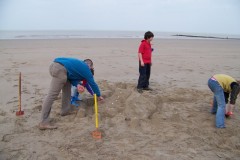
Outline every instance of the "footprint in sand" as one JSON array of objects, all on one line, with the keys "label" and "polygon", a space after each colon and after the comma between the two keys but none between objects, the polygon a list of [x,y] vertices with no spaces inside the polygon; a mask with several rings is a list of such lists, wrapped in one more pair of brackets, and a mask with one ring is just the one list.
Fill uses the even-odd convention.
[{"label": "footprint in sand", "polygon": [[5,116],[6,114],[7,113],[2,110],[0,110],[0,116]]},{"label": "footprint in sand", "polygon": [[[9,101],[5,104],[9,104],[18,102],[18,100],[12,100],[10,101]],[[15,97],[12,99],[17,99]]]},{"label": "footprint in sand", "polygon": [[12,81],[18,81],[20,79],[15,79]]},{"label": "footprint in sand", "polygon": [[10,142],[14,137],[14,135],[12,134],[6,134],[2,137],[2,141],[5,142]]},{"label": "footprint in sand", "polygon": [[31,96],[28,100],[35,98],[36,97]]},{"label": "footprint in sand", "polygon": [[4,71],[9,72],[12,70],[10,69],[4,69]]},{"label": "footprint in sand", "polygon": [[12,66],[13,69],[15,69],[19,68],[19,64],[18,63],[14,63]]},{"label": "footprint in sand", "polygon": [[27,89],[24,89],[23,88],[22,93],[26,94],[30,94],[30,93]]},{"label": "footprint in sand", "polygon": [[[36,111],[41,111],[42,107],[42,105],[38,105],[34,107],[33,110]],[[34,104],[38,104],[40,103],[36,103]]]},{"label": "footprint in sand", "polygon": [[8,58],[8,61],[12,62],[12,58]]},{"label": "footprint in sand", "polygon": [[193,70],[191,69],[186,69],[186,71],[193,72]]},{"label": "footprint in sand", "polygon": [[24,84],[29,84],[31,83],[27,81],[23,81]]},{"label": "footprint in sand", "polygon": [[22,64],[27,64],[27,62],[21,62],[23,63],[19,63]]}]

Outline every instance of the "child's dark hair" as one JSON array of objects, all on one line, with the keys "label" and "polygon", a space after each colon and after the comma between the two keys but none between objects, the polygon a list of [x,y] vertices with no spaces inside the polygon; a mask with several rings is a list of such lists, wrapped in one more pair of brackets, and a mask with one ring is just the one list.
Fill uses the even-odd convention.
[{"label": "child's dark hair", "polygon": [[145,41],[146,40],[151,38],[155,36],[154,35],[151,31],[147,31],[144,36]]}]

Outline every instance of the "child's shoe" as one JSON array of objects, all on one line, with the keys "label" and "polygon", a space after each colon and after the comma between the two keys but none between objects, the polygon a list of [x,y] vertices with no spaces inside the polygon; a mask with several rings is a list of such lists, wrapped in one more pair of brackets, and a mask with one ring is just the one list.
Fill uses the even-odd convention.
[{"label": "child's shoe", "polygon": [[74,95],[71,99],[71,104],[75,106],[76,107],[80,106],[79,105],[76,101],[77,101],[75,96]]},{"label": "child's shoe", "polygon": [[149,87],[145,87],[145,88],[142,89],[148,91],[153,91],[153,89]]},{"label": "child's shoe", "polygon": [[137,90],[140,94],[143,93],[143,89],[141,88],[137,88]]},{"label": "child's shoe", "polygon": [[77,101],[81,101],[83,100],[78,98],[80,97],[76,97],[75,100]]},{"label": "child's shoe", "polygon": [[83,99],[79,99],[79,94],[80,93],[76,92],[73,97],[74,97],[75,101],[81,101]]}]

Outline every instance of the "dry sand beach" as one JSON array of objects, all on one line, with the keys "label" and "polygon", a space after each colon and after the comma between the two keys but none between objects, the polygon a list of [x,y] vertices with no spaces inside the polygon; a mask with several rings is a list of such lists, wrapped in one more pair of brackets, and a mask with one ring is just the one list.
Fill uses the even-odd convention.
[{"label": "dry sand beach", "polygon": [[[214,74],[219,73],[228,74],[240,80],[240,40],[178,39],[153,39],[153,63],[150,84],[154,91],[139,94],[135,88],[138,77],[138,69],[137,52],[140,39],[60,39],[58,40],[0,40],[0,139],[0,159],[27,160],[74,160],[87,159],[91,160],[100,159],[133,160],[137,159],[152,160],[183,159],[181,160],[202,159],[216,160],[223,159],[240,160],[240,99],[237,100],[237,104],[232,118],[226,120],[226,129],[215,129],[215,116],[209,113],[212,94],[207,85],[208,78]],[[90,133],[94,130],[93,98],[86,93],[80,107],[74,111],[72,115],[60,117],[60,97],[54,104],[51,113],[51,119],[59,128],[55,130],[42,131],[37,128],[40,118],[42,102],[47,93],[51,78],[48,69],[53,59],[60,56],[71,57],[82,59],[89,58],[93,60],[96,73],[95,77],[105,98],[105,102],[99,104],[100,128],[104,137],[100,140],[93,139]],[[22,74],[22,104],[25,114],[21,117],[16,117],[15,113],[18,106],[18,74],[21,70]]]}]

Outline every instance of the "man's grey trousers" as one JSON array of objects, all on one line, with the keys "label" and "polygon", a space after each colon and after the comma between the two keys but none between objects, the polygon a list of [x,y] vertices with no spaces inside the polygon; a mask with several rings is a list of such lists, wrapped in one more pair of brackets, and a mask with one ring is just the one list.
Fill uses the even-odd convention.
[{"label": "man's grey trousers", "polygon": [[53,102],[57,99],[58,96],[62,89],[62,103],[61,114],[63,114],[69,111],[71,106],[70,102],[71,100],[71,85],[69,81],[67,79],[67,71],[65,67],[58,63],[54,62],[50,65],[49,70],[50,74],[52,77],[50,88],[46,97],[44,100],[42,107],[41,120],[44,124],[45,123],[49,122],[49,116]]}]

